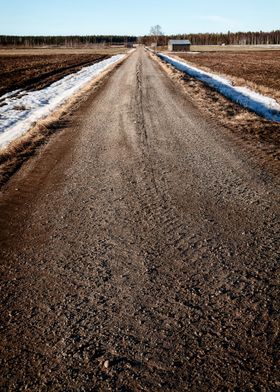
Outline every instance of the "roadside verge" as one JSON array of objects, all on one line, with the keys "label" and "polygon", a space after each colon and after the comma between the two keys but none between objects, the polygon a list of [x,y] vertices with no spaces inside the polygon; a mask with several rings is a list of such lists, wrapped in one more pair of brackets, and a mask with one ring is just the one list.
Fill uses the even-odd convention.
[{"label": "roadside verge", "polygon": [[192,102],[194,106],[198,108],[202,116],[212,122],[229,130],[231,134],[237,137],[236,140],[247,149],[254,150],[254,155],[257,155],[258,160],[262,165],[269,159],[269,166],[279,172],[280,148],[280,142],[279,137],[280,127],[279,123],[270,121],[263,118],[233,102],[219,93],[213,88],[205,85],[204,83],[185,73],[176,69],[171,65],[162,60],[155,54],[148,50],[149,54],[153,59],[177,86],[181,90],[188,100]]},{"label": "roadside verge", "polygon": [[128,54],[112,64],[96,76],[80,89],[64,101],[64,103],[59,106],[46,117],[37,121],[26,133],[10,143],[4,148],[0,150],[0,187],[7,182],[10,177],[21,167],[23,163],[33,156],[40,147],[48,142],[48,139],[55,133],[65,127],[72,113],[79,109],[79,105],[83,102],[95,91],[99,90],[103,84],[114,70],[116,69],[126,60],[130,53]]},{"label": "roadside verge", "polygon": [[280,123],[280,106],[276,101],[276,100],[270,97],[262,95],[246,87],[236,86],[232,84],[230,80],[222,77],[216,74],[207,72],[199,68],[193,66],[185,62],[158,52],[160,58],[173,66],[177,69],[202,82],[208,86],[216,90],[227,98],[243,107],[252,111],[268,120]]}]

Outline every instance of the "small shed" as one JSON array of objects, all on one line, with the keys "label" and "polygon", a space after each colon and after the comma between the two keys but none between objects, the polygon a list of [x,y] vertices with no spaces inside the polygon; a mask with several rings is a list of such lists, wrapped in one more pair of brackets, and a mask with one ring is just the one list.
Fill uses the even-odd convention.
[{"label": "small shed", "polygon": [[126,42],[125,45],[126,48],[133,48],[134,46],[133,42]]},{"label": "small shed", "polygon": [[171,51],[179,52],[180,51],[187,52],[185,51],[190,51],[191,42],[188,40],[169,40],[168,45],[168,50]]}]

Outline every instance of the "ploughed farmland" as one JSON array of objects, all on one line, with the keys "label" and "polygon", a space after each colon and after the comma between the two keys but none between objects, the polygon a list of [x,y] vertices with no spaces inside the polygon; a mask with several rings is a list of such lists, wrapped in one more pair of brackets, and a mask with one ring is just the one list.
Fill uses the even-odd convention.
[{"label": "ploughed farmland", "polygon": [[17,89],[30,89],[35,90],[43,88],[60,79],[65,76],[78,71],[82,68],[105,59],[114,54],[123,51],[118,48],[118,50],[113,49],[85,50],[40,50],[23,50],[19,51],[11,50],[0,50],[0,96]]},{"label": "ploughed farmland", "polygon": [[280,98],[280,79],[279,75],[280,69],[280,51],[273,51],[264,51],[236,52],[207,52],[195,54],[179,54],[180,57],[197,66],[206,68],[212,72],[213,72],[230,76],[232,80],[238,79],[238,82],[243,81],[243,83],[263,93],[268,93],[277,99]]},{"label": "ploughed farmland", "polygon": [[45,87],[67,75],[80,70],[83,67],[106,58],[106,56],[97,54],[89,55],[77,55],[71,54],[66,56],[64,55],[44,55],[28,56],[0,56],[0,67],[4,70],[0,75],[0,95],[10,92],[10,91],[22,88],[27,89],[39,89]]}]

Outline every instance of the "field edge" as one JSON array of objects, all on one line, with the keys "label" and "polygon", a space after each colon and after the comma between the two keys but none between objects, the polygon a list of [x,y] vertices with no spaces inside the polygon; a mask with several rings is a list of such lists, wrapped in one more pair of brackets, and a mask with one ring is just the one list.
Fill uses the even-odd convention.
[{"label": "field edge", "polygon": [[79,109],[82,103],[86,101],[91,96],[97,94],[106,83],[111,75],[128,57],[130,53],[127,53],[124,58],[121,59],[102,72],[61,106],[45,119],[40,120],[26,133],[12,142],[6,147],[0,151],[0,191],[9,180],[23,165],[27,161],[38,153],[48,142],[50,138],[59,132],[67,129],[67,125],[71,118]]}]

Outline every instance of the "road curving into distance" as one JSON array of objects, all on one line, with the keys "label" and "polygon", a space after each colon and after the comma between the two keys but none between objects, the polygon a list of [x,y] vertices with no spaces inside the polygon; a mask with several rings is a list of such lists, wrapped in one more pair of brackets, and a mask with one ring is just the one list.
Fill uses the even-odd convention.
[{"label": "road curving into distance", "polygon": [[277,239],[279,235],[279,208],[277,197],[279,186],[275,177],[258,163],[250,150],[241,146],[238,140],[203,116],[143,49],[139,47],[108,79],[98,93],[93,93],[48,144],[15,175],[3,189],[0,200],[1,320],[1,343],[0,390],[57,391],[176,391],[277,390],[279,383],[277,339],[279,302],[277,275]]}]

